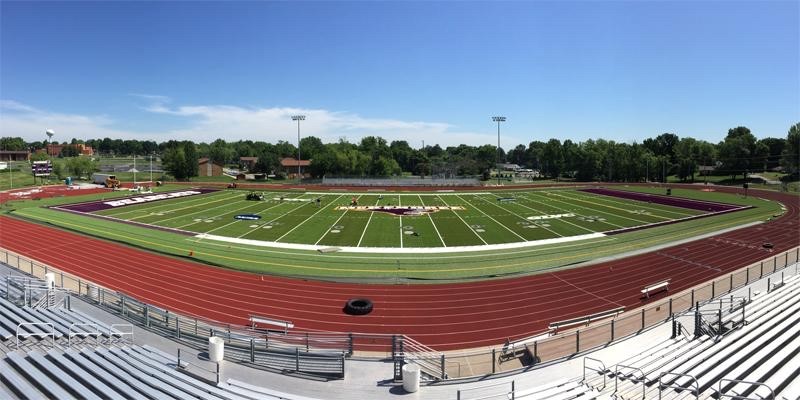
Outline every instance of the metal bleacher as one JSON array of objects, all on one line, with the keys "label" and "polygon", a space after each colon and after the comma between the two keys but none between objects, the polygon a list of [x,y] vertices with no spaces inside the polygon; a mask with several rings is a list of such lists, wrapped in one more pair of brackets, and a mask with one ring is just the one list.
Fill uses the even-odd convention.
[{"label": "metal bleacher", "polygon": [[[800,277],[794,276],[783,281],[783,285],[755,297],[747,304],[744,323],[736,328],[712,335],[705,332],[698,336],[680,334],[611,367],[605,367],[600,360],[588,358],[584,360],[584,369],[592,372],[583,380],[588,386],[601,389],[602,393],[620,399],[658,398],[663,399],[701,399],[714,398],[757,399],[785,399],[798,400],[798,381],[800,377]],[[586,367],[587,363],[602,366],[598,368]]]},{"label": "metal bleacher", "polygon": [[70,399],[183,399],[187,398],[240,400],[245,399],[279,399],[312,400],[307,397],[286,394],[281,392],[248,384],[231,379],[222,384],[200,377],[188,370],[185,363],[179,364],[177,359],[151,347],[143,346],[84,348],[80,350],[53,348],[46,352],[38,350],[9,352],[0,362],[0,379],[10,394],[23,399],[42,399],[47,398]]}]

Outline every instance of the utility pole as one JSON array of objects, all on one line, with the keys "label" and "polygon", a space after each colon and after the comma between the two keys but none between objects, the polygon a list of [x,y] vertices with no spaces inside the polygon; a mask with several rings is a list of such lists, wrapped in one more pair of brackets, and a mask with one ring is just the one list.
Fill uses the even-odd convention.
[{"label": "utility pole", "polygon": [[496,168],[497,181],[497,185],[500,186],[500,176],[499,172],[500,156],[500,122],[505,122],[507,117],[501,116],[495,116],[491,119],[497,123],[497,161]]},{"label": "utility pole", "polygon": [[297,161],[298,165],[298,181],[299,183],[302,179],[300,161],[301,160],[300,145],[300,121],[305,120],[306,116],[304,115],[295,115],[291,116],[292,120],[297,121],[297,129],[298,151],[298,157]]}]

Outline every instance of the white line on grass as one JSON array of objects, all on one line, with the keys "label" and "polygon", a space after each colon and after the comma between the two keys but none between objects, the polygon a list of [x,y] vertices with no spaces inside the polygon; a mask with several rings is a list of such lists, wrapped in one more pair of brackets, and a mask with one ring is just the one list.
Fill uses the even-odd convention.
[{"label": "white line on grass", "polygon": [[[241,221],[242,220],[234,220],[234,221],[205,232],[205,234],[215,231]],[[282,205],[284,203],[279,203],[268,207],[254,214],[259,215],[264,212],[278,206]],[[240,238],[245,235],[250,233],[254,230],[252,230],[236,238]],[[260,203],[256,203],[255,205],[260,205]],[[280,218],[280,217],[274,219],[276,220]],[[244,209],[251,207],[249,206]],[[281,217],[285,215],[284,213]],[[299,205],[302,206],[303,204]],[[298,196],[301,197],[303,196]],[[271,222],[273,221],[268,221]]]},{"label": "white line on grass", "polygon": [[[465,222],[463,218],[454,210],[449,210],[454,214],[479,238],[486,246],[489,243],[485,241],[474,229],[474,228]],[[436,196],[448,207],[449,207],[449,204],[440,196]]]},{"label": "white line on grass", "polygon": [[[571,206],[580,207],[584,209],[588,210],[588,208],[581,206],[576,205],[562,200],[545,198],[547,200],[553,202],[557,202],[566,204]],[[573,212],[573,210],[568,209],[555,206],[551,204],[547,205],[558,210],[566,212]],[[600,222],[620,228],[624,228],[624,226],[613,223],[609,221],[605,220]],[[520,195],[519,197],[526,199],[532,202],[536,203],[537,201],[531,198],[526,195]],[[576,215],[581,216],[586,216],[581,213],[576,213]]]},{"label": "white line on grass", "polygon": [[[186,214],[175,216],[170,218],[166,218],[158,221],[160,225],[160,223],[171,220],[186,217],[204,212],[210,211],[216,209],[230,206],[234,204],[242,203],[243,202],[247,202],[247,200],[240,200],[230,203],[228,203],[214,207],[210,208],[204,208],[200,210]],[[191,224],[196,223],[195,221]],[[227,212],[232,212],[231,210]],[[225,214],[220,214],[219,216]],[[251,206],[247,206],[246,208]]]},{"label": "white line on grass", "polygon": [[[241,238],[254,232],[261,228],[263,226],[271,223],[285,216],[306,204],[301,202],[299,205],[271,220],[267,221],[267,222],[240,235],[236,238]],[[259,215],[271,209],[279,206],[285,203],[281,202],[271,206],[255,214]],[[305,195],[301,195],[293,198],[301,198]]]},{"label": "white line on grass", "polygon": [[[598,232],[588,228],[575,224],[571,222],[564,218],[552,219],[555,221],[561,221],[587,231],[592,232]],[[520,206],[534,211],[543,215],[547,214],[535,208],[533,208],[520,203],[516,203]],[[500,195],[493,194],[498,198],[500,198]],[[499,205],[496,206],[505,209]],[[544,229],[549,230],[545,226]],[[562,234],[558,236],[563,236]],[[524,219],[527,220],[527,218]]]},{"label": "white line on grass", "polygon": [[[614,200],[607,196],[578,191],[574,191],[575,194],[581,197],[586,198],[591,198],[599,200],[604,202],[617,204],[625,206],[629,206],[631,204],[620,201]],[[670,210],[666,210],[654,207],[645,202],[640,200],[626,199],[632,201],[640,207],[644,209],[648,209],[656,211],[661,212],[676,214],[683,216],[692,216],[697,214],[676,211]]]},{"label": "white line on grass", "polygon": [[[364,237],[368,227],[375,212],[371,210],[367,223],[364,228],[357,244],[356,247],[360,247],[362,241]],[[377,206],[380,200],[380,197],[376,202],[375,206]]]},{"label": "white line on grass", "polygon": [[[432,218],[431,213],[427,213],[427,215],[433,226],[441,242],[443,247],[447,247],[433,219]],[[420,195],[419,197],[420,201],[423,206],[425,208],[425,204]]]},{"label": "white line on grass", "polygon": [[[197,197],[191,198],[193,197],[178,199],[169,199],[172,200],[178,200],[178,204],[183,205],[192,204],[187,206],[176,209],[170,209],[169,207],[174,206],[173,202],[165,201],[167,202],[161,204],[155,203],[151,203],[147,204],[147,207],[135,207],[131,210],[115,213],[101,214],[103,215],[107,215],[122,219],[121,215],[129,214],[139,212],[149,212],[151,213],[156,210],[166,209],[168,211],[175,211],[186,208],[190,208],[196,206],[195,202],[202,205],[204,202],[213,203],[228,200],[236,196],[226,196],[218,200],[210,200],[209,198],[202,195],[197,195]],[[150,215],[149,213],[145,215],[128,218],[130,220]],[[212,197],[216,197],[217,193],[211,193]],[[219,194],[227,194],[226,192],[222,192]]]},{"label": "white line on grass", "polygon": [[321,212],[332,205],[342,197],[341,195],[335,199],[327,206],[322,208],[308,217],[304,220],[275,240],[275,242],[278,242],[284,237],[315,216],[319,213]]},{"label": "white line on grass", "polygon": [[[476,205],[475,208],[477,210],[490,219],[510,232],[524,241],[528,241],[526,239],[505,225],[501,223],[491,216],[478,207]],[[466,203],[471,204],[473,204],[472,203],[464,199],[459,195],[457,195],[457,197]],[[564,235],[560,235],[556,234],[559,236],[563,236]]]},{"label": "white line on grass", "polygon": [[[482,198],[483,197],[478,197],[478,199],[493,205],[519,218],[524,221],[528,221],[528,219],[527,218],[523,216],[513,212],[508,209],[497,204],[492,203],[487,200]],[[562,237],[565,235],[562,235],[546,227],[539,225],[542,228],[558,236],[558,237]],[[494,195],[499,198],[500,196]],[[533,210],[538,212],[540,212],[537,210]]]},{"label": "white line on grass", "polygon": [[[403,237],[404,233],[402,219],[402,215],[399,215],[399,223],[400,243],[400,248],[403,248]],[[401,206],[401,198],[399,194],[398,197],[398,206]]]},{"label": "white line on grass", "polygon": [[[612,206],[600,204],[593,202],[561,195],[560,193],[549,192],[556,196],[569,199],[571,200],[578,201],[595,205],[595,206],[611,208],[620,211],[627,212],[627,210],[620,208]],[[649,223],[649,222],[627,217],[617,214],[602,211],[595,208],[589,207],[583,207],[589,209],[590,209],[596,212],[614,216],[621,218],[626,219],[640,223],[645,224]],[[670,219],[668,218],[660,217],[663,219]]]},{"label": "white line on grass", "polygon": [[[255,206],[262,205],[256,202],[256,203],[234,210],[229,210],[211,217],[212,219],[215,218],[220,217],[227,214],[235,212],[241,212]],[[176,227],[180,229],[185,227],[200,223],[202,220],[200,221],[195,221]],[[197,212],[186,215],[190,215],[205,211],[212,210],[210,209],[206,210],[201,210]],[[224,205],[212,208],[213,209],[226,206],[233,203],[229,203]],[[262,209],[259,213],[264,211]],[[237,203],[239,202],[234,202]]]},{"label": "white line on grass", "polygon": [[[332,229],[337,225],[342,218],[346,215],[349,210],[349,208],[345,208],[345,210],[335,222],[329,227],[315,243],[315,245],[318,245],[320,241],[326,237],[330,231]],[[361,196],[358,196],[357,200],[360,199]]]}]

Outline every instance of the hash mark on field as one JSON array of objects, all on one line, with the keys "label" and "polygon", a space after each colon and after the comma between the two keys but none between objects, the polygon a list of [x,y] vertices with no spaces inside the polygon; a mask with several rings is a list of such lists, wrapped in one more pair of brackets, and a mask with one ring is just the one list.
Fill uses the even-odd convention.
[{"label": "hash mark on field", "polygon": [[[508,212],[524,221],[528,221],[527,218],[513,212],[498,204],[490,203],[493,205]],[[564,236],[542,225],[541,228],[542,228],[560,237]],[[530,209],[539,213],[542,213],[538,210],[519,204],[526,208]],[[478,197],[478,199],[488,202],[489,201],[482,197]],[[498,198],[501,196],[494,194],[492,194]]]}]

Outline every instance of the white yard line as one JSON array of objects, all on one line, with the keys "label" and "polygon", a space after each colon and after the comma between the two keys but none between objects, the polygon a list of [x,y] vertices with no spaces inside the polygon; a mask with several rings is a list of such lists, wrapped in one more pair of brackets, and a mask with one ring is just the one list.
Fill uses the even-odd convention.
[{"label": "white yard line", "polygon": [[[487,242],[468,224],[464,220],[455,210],[449,210],[452,212],[461,220],[461,222],[465,224],[485,245],[488,245],[488,242]],[[441,201],[447,206],[449,207],[449,204],[440,196],[438,196]]]},{"label": "white yard line", "polygon": [[[569,221],[565,218],[555,218],[551,221],[561,221],[568,224],[572,225],[576,227],[593,233],[598,231],[592,230],[588,228],[578,225]],[[520,206],[534,211],[543,215],[547,215],[545,213],[539,210],[525,205],[521,203],[515,203]],[[545,229],[552,232],[549,228],[543,227]],[[501,196],[494,194],[498,199]],[[498,204],[497,206],[501,208],[506,209]],[[560,209],[559,210],[565,211],[567,210]],[[559,237],[564,235],[559,235],[556,233]],[[511,211],[506,210],[509,212]],[[524,219],[527,220],[527,218]],[[553,207],[556,208],[558,207]]]},{"label": "white yard line", "polygon": [[[261,205],[263,205],[257,202],[256,203],[244,207],[237,210],[236,211],[240,212],[249,209],[249,208]],[[196,224],[203,222],[201,221],[194,221],[177,227],[180,229]],[[226,212],[212,216],[212,217],[209,218],[216,218],[235,211],[226,211]],[[214,209],[223,206],[213,207],[212,209]],[[204,211],[209,211],[207,210],[201,210],[201,212]],[[191,214],[186,214],[189,215],[195,214],[193,213]],[[230,204],[225,204],[228,205]],[[207,218],[202,218],[205,219]]]},{"label": "white yard line", "polygon": [[[600,221],[603,223],[614,226],[618,228],[624,228],[626,227],[611,222],[606,220],[607,221]],[[563,203],[568,205],[572,204],[562,200],[554,199],[548,199],[545,197],[548,201]],[[526,195],[520,195],[519,197],[526,199],[535,203],[536,201],[535,199],[531,198]],[[570,210],[549,204],[552,207],[565,212],[571,212]],[[586,216],[581,214],[575,214],[581,216]]]},{"label": "white yard line", "polygon": [[[237,238],[241,238],[260,229],[263,225],[269,224],[285,216],[306,204],[307,203],[300,203],[299,205],[293,208],[289,212],[284,213],[277,217],[262,224],[257,227],[250,230],[237,237]],[[255,214],[259,215],[264,212],[284,204],[283,202],[279,202],[279,203],[271,206]],[[301,195],[293,198],[301,198],[305,195]]]},{"label": "white yard line", "polygon": [[275,240],[277,242],[278,242],[284,237],[293,231],[318,214],[323,211],[327,208],[334,204],[334,202],[338,201],[342,196],[341,195],[329,203],[331,204],[328,205],[328,206],[320,208],[320,210],[319,210],[301,222],[291,229]]},{"label": "white yard line", "polygon": [[[232,203],[228,203],[218,206],[210,208],[204,209],[194,212],[173,217],[160,220],[159,223],[179,218],[181,218],[213,210],[220,208],[229,206],[233,204],[239,204],[237,203],[247,202],[247,200],[240,200]],[[224,215],[225,214],[220,214],[216,216]],[[191,224],[196,223],[195,221]],[[245,209],[249,207],[248,205]],[[231,212],[233,211],[228,211]],[[189,225],[184,225],[187,226]]]},{"label": "white yard line", "polygon": [[[203,204],[204,202],[213,203],[232,199],[237,196],[226,196],[217,200],[212,200],[202,195],[197,195],[193,199],[192,196],[183,198],[183,201],[173,205],[171,201],[166,204],[158,204],[158,202],[152,202],[147,205],[150,207],[143,207],[112,214],[106,214],[104,215],[112,216],[116,218],[125,219],[119,216],[139,212],[147,212],[151,213],[158,210],[165,209],[165,211],[177,211],[188,208],[195,207],[199,204]],[[181,205],[185,206],[175,209],[169,209],[170,206]],[[137,216],[129,218],[129,220],[151,215],[150,213],[142,216]],[[210,193],[212,196],[218,193]],[[229,194],[226,192],[222,192],[222,194]],[[195,204],[195,199],[198,204]]]},{"label": "white yard line", "polygon": [[[402,215],[399,215],[399,224],[400,244],[400,248],[403,248],[403,236],[404,234],[402,220]],[[398,205],[400,208],[401,204],[401,198],[399,194],[398,196]]]},{"label": "white yard line", "polygon": [[[427,213],[427,215],[433,226],[441,242],[443,247],[447,247],[433,219],[432,218],[431,213]],[[425,205],[423,200],[421,196],[419,196],[420,201],[424,208]]]},{"label": "white yard line", "polygon": [[[596,206],[602,207],[606,207],[614,209],[621,211],[627,212],[627,210],[616,207],[605,205],[600,204],[584,200],[573,198],[552,192],[548,192],[555,196],[575,201],[592,204]],[[623,216],[619,214],[615,214],[610,212],[602,211],[592,207],[588,206],[584,206],[584,208],[592,210],[595,212],[603,214],[630,220],[639,223],[644,224],[648,224],[649,222]],[[664,219],[669,219],[667,218],[661,218]]]},{"label": "white yard line", "polygon": [[[596,199],[601,201],[606,202],[617,204],[624,206],[629,206],[630,204],[615,200],[613,197],[597,194],[585,192],[577,191],[577,190],[573,192],[579,196],[583,198],[589,198]],[[668,213],[677,214],[684,217],[696,215],[698,214],[694,214],[676,211],[659,209],[646,204],[645,202],[640,200],[626,199],[632,202],[642,208],[656,211],[661,212]],[[669,206],[667,205],[661,204],[664,206]]]},{"label": "white yard line", "polygon": [[[233,220],[233,221],[221,226],[219,226],[209,231],[204,232],[207,234],[223,228],[227,226],[229,226],[241,221],[237,219],[238,220]],[[277,203],[279,204],[272,205],[254,214],[259,215],[263,212],[273,208],[277,207],[283,203]],[[247,234],[248,233],[252,232],[252,229],[251,231],[246,233],[244,235],[240,235],[236,238],[238,239]],[[254,204],[258,206],[259,203]],[[280,217],[276,218],[274,219],[279,219]],[[283,214],[282,216],[287,214]],[[294,211],[294,209],[291,210]]]},{"label": "white yard line", "polygon": [[[369,225],[373,216],[375,212],[371,211],[369,216],[368,221],[364,228],[357,244],[356,247],[360,247],[361,244]],[[380,200],[380,198],[376,201],[375,206],[377,206]]]},{"label": "white yard line", "polygon": [[[337,225],[342,218],[346,215],[349,210],[349,208],[345,208],[345,210],[339,218],[329,227],[315,243],[316,246],[325,236],[327,236],[331,229]],[[360,199],[361,195],[357,198]],[[363,237],[363,232],[362,235]]]},{"label": "white yard line", "polygon": [[[516,213],[498,204],[490,203],[489,201],[479,197],[479,200],[489,203],[519,218],[524,221],[529,221],[527,218]],[[536,225],[554,234],[559,237],[563,237],[564,236],[544,226]],[[541,212],[528,207],[526,207],[533,210],[537,212]],[[494,195],[499,198],[501,196]]]},{"label": "white yard line", "polygon": [[[475,207],[474,208],[493,221],[524,241],[528,241],[524,237],[515,232],[505,225],[501,223],[478,207],[473,204],[470,202],[464,199],[459,195],[457,195],[457,197],[466,203],[471,204]],[[560,235],[556,234],[559,236],[563,236],[564,235]]]}]

